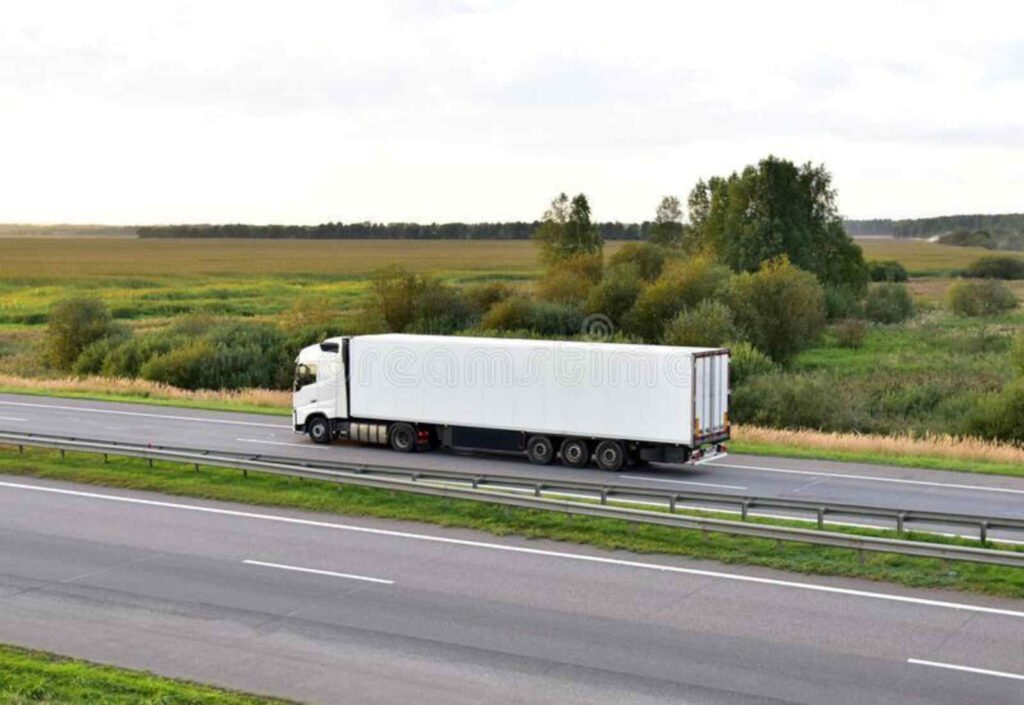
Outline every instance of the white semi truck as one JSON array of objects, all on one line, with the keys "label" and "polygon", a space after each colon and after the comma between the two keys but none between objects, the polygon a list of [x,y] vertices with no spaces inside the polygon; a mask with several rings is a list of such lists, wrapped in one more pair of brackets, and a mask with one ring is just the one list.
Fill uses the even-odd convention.
[{"label": "white semi truck", "polygon": [[297,358],[293,400],[293,428],[319,444],[341,439],[368,444],[388,445],[396,451],[409,452],[439,448],[524,454],[532,463],[547,464],[559,459],[565,466],[582,467],[591,462],[608,472],[648,461],[682,463],[721,454],[729,434],[729,351],[722,349],[579,342],[394,334],[331,338],[302,350]]}]

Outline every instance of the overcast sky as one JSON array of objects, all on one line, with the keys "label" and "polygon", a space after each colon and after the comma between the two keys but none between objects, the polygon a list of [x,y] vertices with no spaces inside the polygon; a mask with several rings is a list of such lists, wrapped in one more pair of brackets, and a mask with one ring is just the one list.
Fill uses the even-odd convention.
[{"label": "overcast sky", "polygon": [[505,2],[484,0],[403,2],[128,2],[23,0],[0,5],[0,222],[172,223],[177,222],[469,221],[534,219],[557,191],[586,192],[598,220],[650,219],[662,194],[686,195],[698,177],[728,173],[771,153],[799,161],[825,162],[834,175],[842,212],[849,217],[911,217],[950,213],[1024,211],[1024,3],[947,2],[648,2]]}]

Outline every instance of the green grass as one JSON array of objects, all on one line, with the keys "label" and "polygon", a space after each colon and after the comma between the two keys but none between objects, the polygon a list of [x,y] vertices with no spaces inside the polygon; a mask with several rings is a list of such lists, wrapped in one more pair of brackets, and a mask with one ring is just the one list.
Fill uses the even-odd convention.
[{"label": "green grass", "polygon": [[[349,516],[366,516],[415,521],[480,530],[501,536],[508,535],[550,539],[646,554],[666,554],[738,564],[762,566],[810,574],[855,577],[919,587],[955,589],[1024,599],[1024,570],[881,554],[858,555],[856,551],[698,532],[550,512],[509,508],[482,503],[417,495],[250,473],[247,478],[237,471],[203,467],[199,472],[179,465],[159,463],[150,471],[142,460],[116,459],[105,465],[94,457],[73,453],[63,460],[55,452],[31,450],[21,457],[14,449],[0,450],[0,473],[29,476],[274,507],[289,507]],[[868,530],[871,535],[887,535],[887,532]]]},{"label": "green grass", "polygon": [[142,395],[95,392],[82,392],[70,390],[56,391],[44,389],[34,389],[28,386],[10,385],[0,385],[0,393],[22,394],[52,398],[62,398],[131,403],[165,407],[172,407],[259,414],[290,417],[291,408],[279,408],[227,401],[181,400],[163,399]]},{"label": "green grass", "polygon": [[47,653],[0,645],[0,705],[26,705],[40,703],[49,705],[91,703],[108,705],[284,705],[286,701],[228,691],[183,681],[160,677],[149,673],[100,665]]}]

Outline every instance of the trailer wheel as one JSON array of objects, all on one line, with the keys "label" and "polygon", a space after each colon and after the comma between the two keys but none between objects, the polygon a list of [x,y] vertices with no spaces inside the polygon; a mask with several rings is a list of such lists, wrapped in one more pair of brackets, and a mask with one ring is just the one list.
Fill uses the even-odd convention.
[{"label": "trailer wheel", "polygon": [[527,456],[530,462],[539,465],[546,465],[551,463],[554,458],[555,453],[553,444],[549,438],[545,436],[531,436],[527,442]]},{"label": "trailer wheel", "polygon": [[318,416],[308,422],[307,426],[308,432],[312,440],[318,444],[327,444],[331,442],[333,434],[329,423],[326,418]]},{"label": "trailer wheel", "polygon": [[604,440],[599,443],[596,449],[595,456],[597,465],[601,470],[613,472],[620,470],[623,466],[625,461],[625,453],[621,444],[616,441]]},{"label": "trailer wheel", "polygon": [[561,460],[564,466],[575,468],[580,468],[585,466],[590,458],[589,446],[585,440],[576,438],[568,438],[563,441],[560,450]]},{"label": "trailer wheel", "polygon": [[411,452],[415,450],[417,443],[417,435],[415,429],[409,423],[395,423],[390,427],[389,434],[389,441],[392,449],[399,452]]}]

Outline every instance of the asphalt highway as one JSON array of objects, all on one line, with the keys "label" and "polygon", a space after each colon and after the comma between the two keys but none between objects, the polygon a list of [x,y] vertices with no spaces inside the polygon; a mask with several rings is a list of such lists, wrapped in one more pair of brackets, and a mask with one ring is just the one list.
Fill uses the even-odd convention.
[{"label": "asphalt highway", "polygon": [[[0,430],[71,435],[92,440],[140,442],[197,449],[256,453],[300,459],[334,460],[438,469],[466,469],[495,475],[574,478],[592,481],[610,477],[597,469],[574,470],[557,465],[537,466],[518,458],[468,456],[443,453],[396,454],[388,449],[337,443],[327,446],[314,445],[308,438],[293,434],[287,417],[206,411],[191,409],[16,395],[0,395]],[[731,455],[722,460],[696,466],[655,465],[641,470],[625,470],[613,476],[617,484],[772,498],[790,498],[915,510],[1019,518],[1024,518],[1024,478],[996,476],[851,463]],[[992,536],[1023,540],[1024,536],[994,532]]]},{"label": "asphalt highway", "polygon": [[[1024,602],[821,578],[510,538],[408,523],[367,520],[168,497],[162,495],[0,476],[0,641],[236,688],[320,703],[725,703],[949,703],[1020,704],[1024,699]],[[226,435],[253,434],[264,427],[238,427]],[[91,421],[119,432],[121,420]],[[5,416],[26,413],[3,407]]]}]

